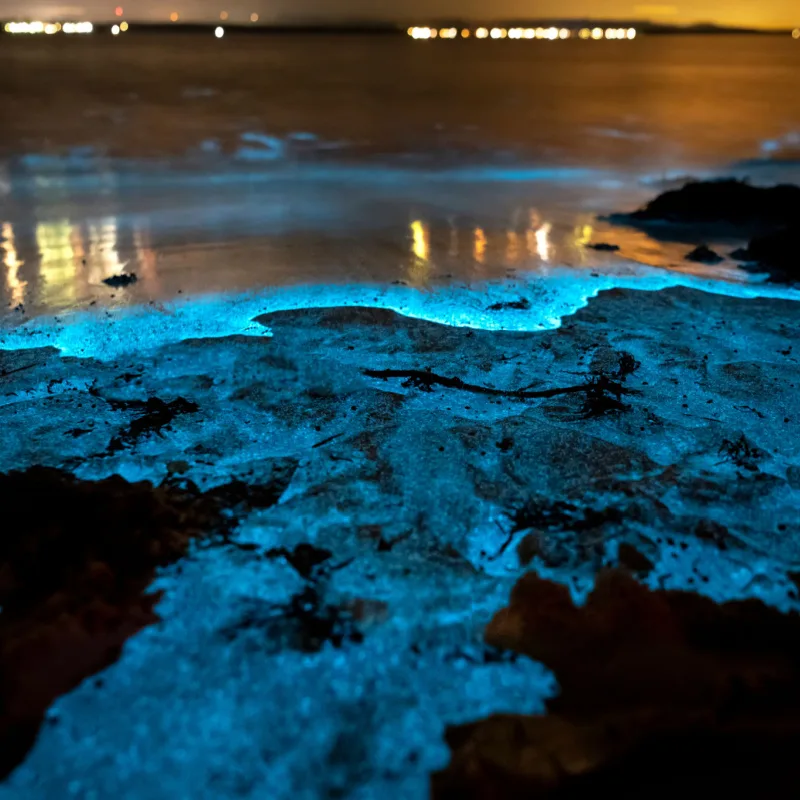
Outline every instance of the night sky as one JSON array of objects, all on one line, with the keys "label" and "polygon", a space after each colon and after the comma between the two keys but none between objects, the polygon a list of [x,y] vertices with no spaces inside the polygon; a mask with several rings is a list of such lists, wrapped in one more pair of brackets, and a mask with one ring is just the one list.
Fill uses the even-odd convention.
[{"label": "night sky", "polygon": [[171,11],[178,11],[184,21],[219,19],[220,11],[228,11],[231,22],[246,21],[252,12],[258,13],[262,22],[310,19],[336,21],[351,18],[412,21],[448,16],[478,19],[512,17],[594,17],[650,19],[673,23],[708,21],[724,24],[770,27],[791,27],[800,24],[800,0],[681,0],[668,4],[638,4],[625,0],[127,0],[87,0],[62,4],[48,0],[0,0],[0,16],[7,18],[46,19],[71,18],[98,21],[112,18],[116,5],[122,5],[128,20],[167,21]]}]

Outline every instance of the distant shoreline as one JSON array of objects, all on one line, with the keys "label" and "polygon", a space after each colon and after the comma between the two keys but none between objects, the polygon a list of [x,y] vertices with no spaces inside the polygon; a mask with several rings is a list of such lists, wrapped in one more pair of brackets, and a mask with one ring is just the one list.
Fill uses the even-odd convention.
[{"label": "distant shoreline", "polygon": [[[265,35],[339,35],[346,34],[394,36],[406,35],[407,27],[393,24],[299,25],[284,24],[273,25],[223,21],[180,23],[157,23],[129,20],[131,28],[126,35],[138,32],[185,34],[212,31],[221,25],[228,34]],[[791,36],[793,29],[761,29],[729,28],[710,25],[700,25],[684,27],[655,25],[651,23],[632,21],[584,20],[488,22],[474,23],[423,20],[419,23],[435,28],[466,28],[473,32],[479,26],[508,28],[519,27],[564,27],[573,31],[582,28],[635,28],[639,35],[705,35]],[[117,22],[111,21],[93,24],[96,32],[108,32]],[[0,27],[0,34],[5,32]]]}]

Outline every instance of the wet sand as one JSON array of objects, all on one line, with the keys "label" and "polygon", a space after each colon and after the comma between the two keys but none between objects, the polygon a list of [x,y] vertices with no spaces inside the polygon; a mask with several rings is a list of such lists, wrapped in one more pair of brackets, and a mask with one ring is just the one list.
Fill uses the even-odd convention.
[{"label": "wet sand", "polygon": [[[278,465],[292,476],[271,501],[258,507],[243,494],[221,493],[227,524],[211,523],[183,558],[157,572],[159,622],[126,641],[118,660],[93,679],[104,658],[86,665],[86,681],[54,702],[28,756],[0,788],[0,797],[108,796],[139,797],[199,796],[350,797],[424,797],[431,773],[448,765],[445,728],[503,712],[542,715],[559,679],[540,664],[483,642],[485,624],[507,604],[512,585],[528,570],[564,586],[581,601],[605,568],[621,568],[652,589],[677,589],[724,601],[755,597],[768,617],[799,608],[794,578],[800,558],[796,509],[800,490],[800,367],[791,344],[799,332],[796,302],[774,298],[734,298],[681,287],[652,292],[607,290],[550,331],[477,330],[414,319],[381,309],[304,309],[270,313],[251,322],[262,334],[151,340],[148,347],[101,346],[110,329],[100,315],[79,333],[91,352],[82,357],[41,346],[3,351],[2,472],[39,465],[63,468],[83,482],[118,474],[126,481],[168,482],[203,495],[234,480],[250,490],[272,486]],[[68,584],[27,610],[30,636],[65,613],[79,632],[88,622],[80,592]],[[69,649],[21,648],[9,627],[3,644],[4,664],[21,680],[47,663],[74,670]],[[658,702],[660,676],[639,675],[643,703]],[[124,617],[90,634],[127,637]],[[19,504],[47,502],[33,483]],[[630,749],[651,731],[633,726]],[[691,713],[717,713],[704,699]],[[756,688],[746,702],[761,707]]]}]

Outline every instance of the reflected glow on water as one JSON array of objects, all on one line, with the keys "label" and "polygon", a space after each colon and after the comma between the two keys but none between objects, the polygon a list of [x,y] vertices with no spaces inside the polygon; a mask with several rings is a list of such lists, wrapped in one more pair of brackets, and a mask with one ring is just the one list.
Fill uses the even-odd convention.
[{"label": "reflected glow on water", "polygon": [[71,303],[77,298],[79,286],[79,256],[75,253],[74,242],[79,238],[67,219],[55,222],[40,222],[36,227],[36,242],[39,258],[39,273],[45,288],[44,297],[53,300],[59,298]]},{"label": "reflected glow on water", "polygon": [[421,261],[427,261],[429,258],[429,234],[424,224],[418,219],[411,223],[412,243],[412,251],[414,256]]},{"label": "reflected glow on water", "polygon": [[6,284],[11,305],[15,307],[25,302],[25,292],[26,282],[20,279],[19,270],[23,263],[18,258],[15,243],[13,228],[10,223],[3,223],[1,233],[3,240],[0,244],[3,251],[3,263],[6,269]]},{"label": "reflected glow on water", "polygon": [[536,253],[543,262],[547,262],[550,260],[551,248],[549,237],[552,228],[551,224],[546,222],[535,231]]},{"label": "reflected glow on water", "polygon": [[475,262],[482,265],[485,261],[485,257],[487,242],[484,230],[478,226],[474,232],[474,238],[473,257]]},{"label": "reflected glow on water", "polygon": [[[685,261],[691,242],[664,244],[639,231],[609,226],[587,210],[551,202],[554,189],[526,183],[472,184],[460,180],[416,186],[413,177],[385,192],[385,183],[346,183],[346,193],[337,182],[267,183],[243,194],[240,187],[208,185],[203,193],[181,184],[147,187],[125,185],[113,175],[89,192],[66,172],[58,185],[18,178],[11,173],[8,217],[2,217],[0,307],[8,310],[23,303],[28,314],[59,312],[96,303],[113,306],[167,301],[179,295],[292,286],[362,283],[386,285],[402,281],[425,291],[474,281],[547,278],[559,267],[579,267],[589,281],[627,261],[705,278],[746,283],[756,279],[729,261],[713,268]],[[120,272],[137,273],[137,285],[114,290],[102,282]],[[586,246],[603,241],[619,246],[618,253],[599,253]],[[615,206],[635,205],[633,201],[617,200]]]}]

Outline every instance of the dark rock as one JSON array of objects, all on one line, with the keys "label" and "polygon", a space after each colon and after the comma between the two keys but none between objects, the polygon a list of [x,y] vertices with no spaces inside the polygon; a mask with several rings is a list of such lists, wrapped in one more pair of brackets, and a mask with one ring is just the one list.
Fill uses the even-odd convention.
[{"label": "dark rock", "polygon": [[745,256],[742,260],[754,263],[766,268],[780,278],[791,279],[800,279],[800,239],[798,235],[800,225],[794,230],[785,229],[753,238],[744,252]]},{"label": "dark rock", "polygon": [[103,283],[113,288],[122,288],[127,287],[137,282],[139,277],[134,273],[122,273],[122,274],[111,276],[103,280]]},{"label": "dark rock", "polygon": [[616,252],[620,250],[620,248],[618,245],[602,242],[585,245],[588,249],[592,249],[599,252]]},{"label": "dark rock", "polygon": [[685,259],[689,261],[711,265],[717,265],[725,259],[705,245],[701,245],[685,255]]},{"label": "dark rock", "polygon": [[624,542],[620,544],[618,552],[618,561],[621,566],[635,573],[649,574],[655,567],[654,563],[631,544]]},{"label": "dark rock", "polygon": [[661,222],[685,225],[716,223],[751,226],[776,226],[789,224],[800,219],[800,187],[786,184],[767,188],[756,187],[742,181],[726,179],[710,181],[691,182],[679,189],[668,191],[658,196],[643,208],[628,215],[615,215],[620,221],[626,219],[636,222]]},{"label": "dark rock", "polygon": [[740,247],[733,251],[729,254],[729,258],[736,261],[743,262],[748,262],[752,261],[752,259],[747,248],[742,248]]},{"label": "dark rock", "polygon": [[569,588],[526,574],[515,587],[509,607],[497,614],[486,630],[486,643],[528,656],[552,670],[561,689],[548,703],[546,716],[496,715],[489,719],[448,729],[446,737],[453,754],[450,765],[432,778],[433,799],[548,797],[643,796],[666,800],[689,787],[692,798],[711,792],[735,796],[788,797],[800,794],[800,776],[795,755],[800,744],[800,615],[781,613],[754,599],[717,605],[710,598],[678,591],[651,591],[623,572],[602,573],[584,607],[574,606]]},{"label": "dark rock", "polygon": [[185,554],[191,541],[207,535],[225,526],[217,506],[199,493],[169,486],[155,487],[145,482],[132,484],[117,476],[98,482],[81,481],[64,472],[37,466],[26,471],[0,475],[0,506],[22,512],[6,519],[0,541],[0,766],[0,776],[5,776],[20,762],[32,743],[51,701],[116,660],[126,639],[158,618],[153,609],[160,595],[146,592],[157,568],[173,563]]}]

